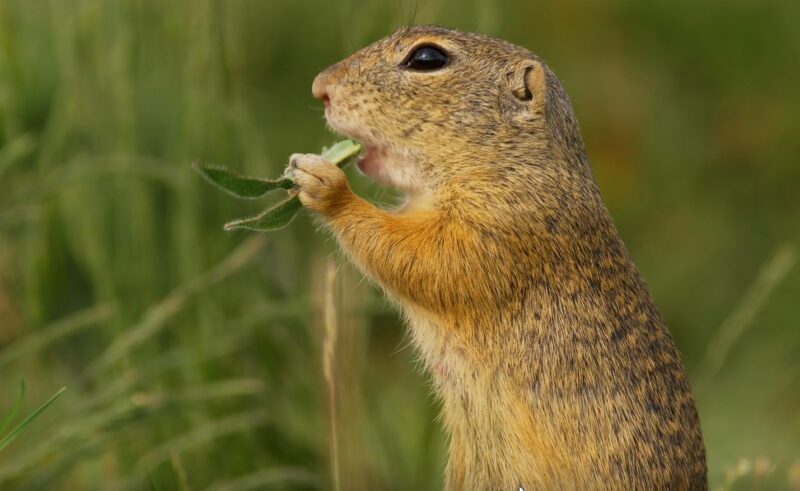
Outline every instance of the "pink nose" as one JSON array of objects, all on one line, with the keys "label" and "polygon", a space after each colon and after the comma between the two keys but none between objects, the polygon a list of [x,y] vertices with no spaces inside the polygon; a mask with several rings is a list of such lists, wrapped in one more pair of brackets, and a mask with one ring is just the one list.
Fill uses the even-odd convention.
[{"label": "pink nose", "polygon": [[312,87],[312,95],[317,99],[321,100],[326,108],[330,103],[330,97],[328,93],[328,73],[330,69],[327,69],[316,76],[313,82]]},{"label": "pink nose", "polygon": [[324,93],[320,96],[318,97],[323,103],[326,108],[329,106],[330,102],[330,97],[326,94],[328,93]]}]

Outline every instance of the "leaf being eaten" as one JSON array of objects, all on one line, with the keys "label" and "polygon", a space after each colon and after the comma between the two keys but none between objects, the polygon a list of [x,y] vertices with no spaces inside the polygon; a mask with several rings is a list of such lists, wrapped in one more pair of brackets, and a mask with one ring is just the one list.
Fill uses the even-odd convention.
[{"label": "leaf being eaten", "polygon": [[293,220],[297,213],[302,208],[302,204],[297,194],[281,202],[253,217],[234,220],[225,224],[223,228],[227,231],[239,229],[243,229],[260,232],[265,232],[278,230],[287,226]]},{"label": "leaf being eaten", "polygon": [[203,177],[209,182],[226,192],[236,197],[250,199],[258,198],[275,189],[291,189],[294,185],[294,180],[286,176],[273,180],[244,176],[230,170],[223,166],[211,165],[206,165],[195,162],[192,167]]},{"label": "leaf being eaten", "polygon": [[[280,189],[292,191],[295,186],[294,179],[290,173],[273,180],[240,175],[221,166],[205,165],[195,162],[192,167],[209,182],[230,194],[240,198],[251,199],[260,197],[273,190]],[[242,229],[260,232],[274,231],[285,227],[291,222],[303,206],[295,191],[290,197],[269,208],[256,216],[230,221],[223,226],[226,231]],[[342,168],[354,161],[361,149],[361,145],[351,140],[343,140],[328,148],[324,148],[320,155],[324,159]]]}]

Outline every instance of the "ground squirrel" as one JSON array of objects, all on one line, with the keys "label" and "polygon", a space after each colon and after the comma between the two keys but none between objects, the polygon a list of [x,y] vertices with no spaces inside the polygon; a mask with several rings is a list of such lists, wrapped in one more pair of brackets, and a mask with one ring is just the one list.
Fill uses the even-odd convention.
[{"label": "ground squirrel", "polygon": [[353,194],[342,170],[316,156],[296,154],[291,160],[303,204],[317,213],[355,264],[401,306],[409,322],[411,335],[434,379],[450,444],[445,486],[450,490],[617,489],[706,489],[705,453],[696,408],[676,349],[646,287],[618,235],[597,189],[569,100],[556,76],[541,60],[523,48],[493,38],[431,26],[405,27],[321,72],[313,82],[313,95],[324,102],[326,119],[334,130],[361,141],[367,150],[358,167],[376,181],[401,190],[408,198],[397,210],[385,211]]}]

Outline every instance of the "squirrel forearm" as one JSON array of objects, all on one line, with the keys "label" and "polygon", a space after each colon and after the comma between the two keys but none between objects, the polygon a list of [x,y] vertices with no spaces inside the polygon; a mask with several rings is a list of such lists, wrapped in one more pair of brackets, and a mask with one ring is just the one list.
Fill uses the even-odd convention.
[{"label": "squirrel forearm", "polygon": [[451,314],[474,305],[477,299],[472,297],[483,290],[480,278],[487,265],[481,257],[472,233],[435,210],[398,213],[386,212],[352,194],[349,198],[341,201],[339,207],[328,215],[328,224],[343,248],[364,271],[395,294],[431,311]]}]

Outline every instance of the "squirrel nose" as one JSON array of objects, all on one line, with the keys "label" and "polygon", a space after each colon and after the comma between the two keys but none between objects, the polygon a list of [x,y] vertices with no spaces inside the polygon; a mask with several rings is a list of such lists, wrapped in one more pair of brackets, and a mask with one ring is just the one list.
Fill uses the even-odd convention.
[{"label": "squirrel nose", "polygon": [[317,99],[321,100],[326,108],[330,103],[330,98],[328,92],[328,84],[326,79],[328,70],[325,70],[316,76],[313,82],[312,87],[312,95]]}]

